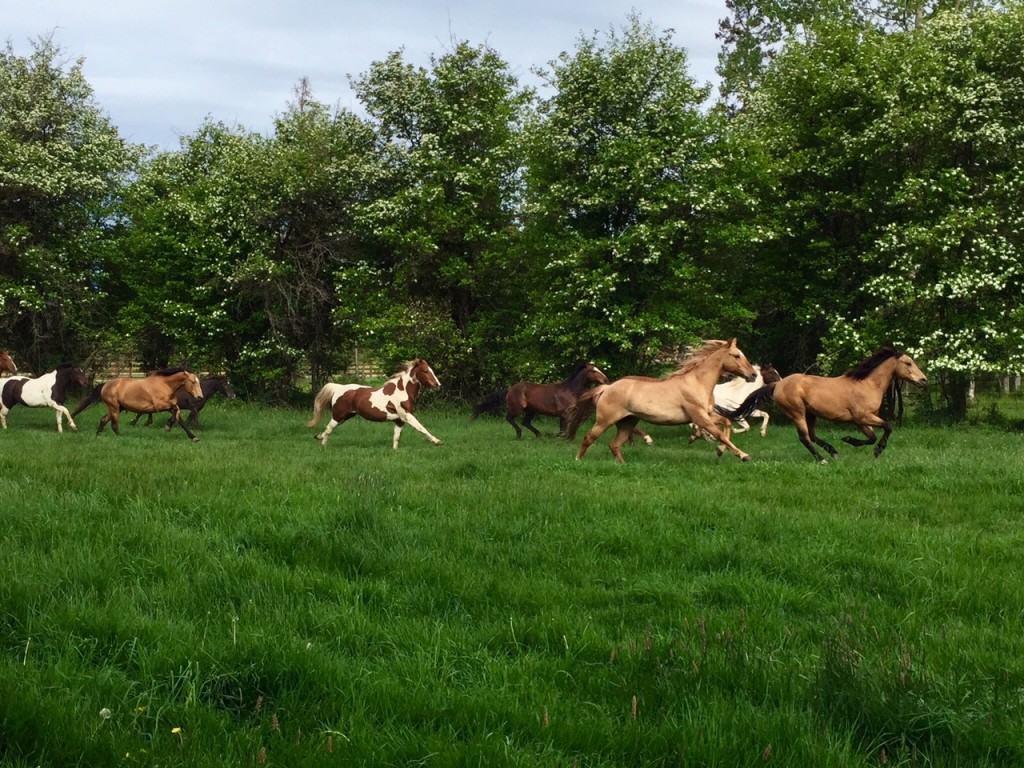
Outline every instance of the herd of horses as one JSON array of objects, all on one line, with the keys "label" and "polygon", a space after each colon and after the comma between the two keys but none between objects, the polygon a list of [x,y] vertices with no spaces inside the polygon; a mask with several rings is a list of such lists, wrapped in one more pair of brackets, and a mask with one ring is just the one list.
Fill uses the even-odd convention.
[{"label": "herd of horses", "polygon": [[[904,351],[884,346],[848,372],[834,377],[797,373],[782,377],[771,365],[752,365],[733,339],[706,341],[690,353],[679,369],[664,377],[626,376],[612,382],[593,362],[579,361],[564,381],[544,384],[521,381],[478,402],[472,416],[505,408],[505,417],[520,439],[524,428],[541,435],[531,421],[538,415],[559,418],[559,435],[573,441],[583,422],[593,415],[594,423],[583,437],[576,459],[582,459],[591,445],[613,425],[616,430],[608,445],[617,462],[624,462],[622,447],[638,438],[653,443],[639,422],[658,425],[692,425],[691,442],[702,437],[715,443],[718,456],[728,450],[745,462],[751,457],[732,442],[730,435],[748,430],[747,418],[761,418],[760,435],[765,436],[770,415],[759,407],[771,401],[795,425],[799,439],[817,461],[826,463],[818,448],[835,458],[837,450],[815,433],[818,419],[855,425],[865,437],[843,437],[852,446],[874,445],[876,458],[886,449],[893,423],[880,414],[887,395],[899,397],[903,381],[924,387],[928,378]],[[225,376],[200,379],[183,367],[151,372],[145,379],[117,377],[99,385],[70,413],[63,404],[70,388],[87,384],[81,368],[67,363],[36,379],[20,376],[9,352],[0,352],[0,372],[13,374],[0,383],[0,421],[5,429],[7,412],[16,404],[54,408],[59,433],[65,416],[71,429],[76,429],[73,417],[98,401],[106,406],[97,434],[109,423],[117,435],[122,410],[142,414],[170,413],[167,429],[179,424],[192,441],[197,439],[188,424],[198,427],[198,413],[209,397],[218,392],[234,397]],[[415,416],[416,401],[421,389],[441,387],[429,362],[421,358],[406,363],[381,386],[327,383],[316,394],[308,427],[317,427],[326,411],[332,418],[314,438],[324,446],[335,427],[356,416],[375,422],[393,422],[393,448],[397,448],[403,426],[407,423],[436,445],[442,444]],[[182,418],[182,410],[190,411],[189,423]]]},{"label": "herd of horses", "polygon": [[[167,429],[178,423],[193,442],[199,439],[188,426],[199,426],[199,413],[209,397],[219,392],[232,399],[235,395],[226,376],[210,376],[200,380],[195,373],[180,367],[152,371],[145,378],[117,377],[97,386],[70,412],[64,404],[72,388],[88,386],[88,380],[82,368],[72,363],[62,363],[54,370],[36,378],[17,375],[17,367],[8,350],[0,353],[0,373],[10,373],[11,377],[0,380],[0,427],[7,429],[7,415],[16,404],[31,407],[50,407],[55,411],[57,431],[63,433],[63,419],[67,418],[69,429],[78,430],[73,418],[95,403],[102,402],[108,409],[99,422],[97,434],[101,433],[109,422],[115,434],[119,434],[120,412],[127,411],[137,414],[133,424],[143,415],[149,414],[151,423],[153,413],[170,413]],[[188,423],[182,417],[182,411],[189,411]]]}]

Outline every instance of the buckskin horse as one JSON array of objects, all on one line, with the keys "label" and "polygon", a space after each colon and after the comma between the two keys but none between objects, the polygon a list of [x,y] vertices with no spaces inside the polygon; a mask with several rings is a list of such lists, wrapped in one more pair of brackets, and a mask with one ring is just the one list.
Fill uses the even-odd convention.
[{"label": "buckskin horse", "polygon": [[98,386],[76,408],[72,415],[76,415],[100,400],[106,405],[108,412],[101,418],[97,431],[98,436],[109,422],[115,434],[119,435],[119,417],[122,410],[138,413],[151,413],[170,412],[173,420],[182,427],[191,441],[196,442],[200,439],[191,432],[182,418],[176,395],[182,389],[196,398],[202,398],[202,390],[196,374],[184,368],[170,368],[155,372],[143,379],[123,377],[114,378]]},{"label": "buckskin horse", "polygon": [[717,451],[720,456],[727,447],[744,462],[751,458],[729,441],[727,424],[720,428],[717,423],[719,419],[713,412],[712,390],[723,373],[733,373],[751,381],[757,375],[733,337],[730,341],[707,340],[685,360],[681,368],[663,379],[635,376],[629,376],[584,392],[567,414],[566,438],[572,440],[585,417],[596,410],[595,425],[584,437],[576,459],[582,459],[590,445],[614,423],[617,431],[609,446],[617,462],[624,463],[621,447],[632,436],[639,421],[663,425],[693,423],[719,441]]},{"label": "buckskin horse", "polygon": [[[308,427],[315,427],[323,410],[330,404],[332,418],[321,432],[314,437],[323,447],[336,426],[357,415],[374,422],[394,421],[393,448],[397,449],[403,426],[407,423],[423,434],[435,445],[441,445],[442,441],[433,436],[419,421],[414,414],[415,404],[421,387],[440,388],[440,383],[427,360],[420,358],[407,363],[384,384],[376,388],[359,385],[347,385],[325,384],[314,399],[314,417],[307,423]],[[339,393],[338,386],[345,387],[344,391]]]},{"label": "buckskin horse", "polygon": [[59,365],[56,369],[36,378],[24,376],[14,376],[5,380],[0,385],[0,423],[3,429],[7,429],[7,415],[14,405],[22,405],[28,407],[49,407],[55,410],[57,430],[59,434],[63,432],[63,419],[67,416],[69,428],[77,432],[77,427],[64,403],[71,388],[87,386],[87,380],[83,370],[78,366],[67,362]]},{"label": "buckskin horse", "polygon": [[[189,415],[186,421],[190,426],[196,429],[200,428],[199,413],[211,397],[217,394],[222,394],[228,399],[236,399],[235,394],[226,375],[212,375],[200,379],[200,385],[202,392],[202,397],[198,399],[183,389],[178,390],[176,396],[179,407],[182,411],[188,411]],[[153,418],[153,414],[149,412],[144,426],[151,426]],[[130,424],[134,426],[144,414],[139,413],[135,417]],[[174,422],[171,416],[164,428],[170,430]]]},{"label": "buckskin horse", "polygon": [[887,444],[892,428],[890,421],[878,415],[887,392],[898,398],[901,394],[900,382],[908,381],[920,387],[927,385],[927,378],[910,356],[900,350],[886,345],[852,369],[837,377],[825,377],[807,374],[792,374],[755,391],[737,409],[722,411],[722,415],[733,420],[747,415],[761,402],[773,400],[784,414],[794,422],[801,441],[816,460],[822,463],[828,463],[815,448],[815,444],[823,448],[834,458],[839,454],[828,442],[816,436],[815,427],[818,418],[841,423],[853,423],[866,436],[862,439],[846,436],[842,440],[853,447],[876,444],[875,427],[884,431],[874,450],[875,457],[880,456]]},{"label": "buckskin horse", "polygon": [[557,383],[541,384],[521,380],[505,392],[494,392],[475,406],[473,412],[474,419],[482,412],[498,410],[503,403],[506,407],[506,419],[516,432],[516,439],[521,439],[522,431],[516,420],[521,416],[523,426],[539,437],[540,433],[531,423],[536,415],[556,416],[560,421],[560,433],[565,427],[565,413],[590,384],[605,384],[608,380],[605,374],[591,362],[579,360],[566,380]]},{"label": "buckskin horse", "polygon": [[0,351],[0,374],[4,373],[15,374],[17,373],[17,367],[15,364],[13,359],[7,350]]}]

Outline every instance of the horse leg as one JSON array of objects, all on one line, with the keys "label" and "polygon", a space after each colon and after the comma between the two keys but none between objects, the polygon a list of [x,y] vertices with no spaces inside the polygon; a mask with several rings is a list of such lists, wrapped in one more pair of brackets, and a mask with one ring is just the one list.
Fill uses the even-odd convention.
[{"label": "horse leg", "polygon": [[800,441],[807,449],[818,463],[826,464],[827,460],[815,448],[812,434],[813,422],[809,416],[801,413],[802,414],[788,414],[792,420],[797,430]]},{"label": "horse leg", "polygon": [[[412,413],[405,413],[404,421],[415,429],[423,434],[435,445],[441,445],[444,443],[432,435]],[[396,447],[397,445],[397,437],[396,439]]]},{"label": "horse leg", "polygon": [[322,432],[313,437],[314,439],[321,443],[322,446],[326,446],[328,438],[332,432],[339,424],[343,423],[354,416],[354,413],[349,413],[340,418],[332,418],[328,423]]},{"label": "horse leg", "polygon": [[540,433],[536,428],[532,426],[532,419],[536,414],[536,412],[530,408],[524,410],[523,421],[523,426],[533,432],[536,437],[540,437]]},{"label": "horse leg", "polygon": [[653,439],[644,431],[634,426],[629,437],[629,444],[633,445],[636,437],[641,437],[648,446],[653,445],[654,443]]},{"label": "horse leg", "polygon": [[393,449],[397,449],[399,442],[402,430],[404,423],[401,419],[397,419],[395,423],[393,434]]},{"label": "horse leg", "polygon": [[581,460],[592,443],[606,430],[609,425],[595,422],[595,424],[587,433],[584,437],[577,455],[576,459]]},{"label": "horse leg", "polygon": [[515,439],[521,439],[522,432],[519,426],[515,420],[519,413],[509,410],[506,415],[506,419],[513,428],[516,434]]},{"label": "horse leg", "polygon": [[135,426],[141,418],[143,414],[141,413],[137,413],[134,419],[130,422],[130,426]]},{"label": "horse leg", "polygon": [[736,426],[733,431],[738,434],[748,431],[750,428],[749,424],[746,420],[741,418],[736,421]]},{"label": "horse leg", "polygon": [[883,435],[875,449],[874,452],[875,457],[878,458],[887,445],[888,440],[892,430],[891,424],[886,420],[882,426],[883,430]]},{"label": "horse leg", "polygon": [[639,420],[635,417],[627,417],[616,423],[616,433],[610,442],[609,447],[617,462],[621,464],[625,463],[621,448],[626,441],[631,438],[636,425]]},{"label": "horse leg", "polygon": [[807,418],[809,435],[813,442],[825,449],[833,458],[837,457],[838,453],[834,447],[822,438],[817,437],[815,429],[817,417],[812,414],[808,414]]},{"label": "horse leg", "polygon": [[754,410],[751,414],[751,418],[762,418],[762,423],[759,431],[761,437],[765,437],[770,416],[766,411]]},{"label": "horse leg", "polygon": [[716,449],[717,454],[721,457],[726,447],[744,462],[750,461],[750,455],[744,452],[732,443],[729,438],[731,430],[731,424],[728,419],[723,419],[725,428],[720,428],[711,414],[701,412],[691,418],[701,431],[710,435],[719,443]]},{"label": "horse leg", "polygon": [[192,442],[198,442],[199,438],[189,429],[181,415],[181,411],[179,407],[175,406],[171,410],[173,420],[180,425]]}]

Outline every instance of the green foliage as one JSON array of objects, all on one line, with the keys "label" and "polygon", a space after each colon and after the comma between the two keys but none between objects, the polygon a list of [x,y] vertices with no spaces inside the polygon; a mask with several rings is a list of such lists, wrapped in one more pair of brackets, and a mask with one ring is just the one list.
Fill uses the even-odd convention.
[{"label": "green foliage", "polygon": [[554,61],[547,79],[556,93],[542,104],[531,134],[526,207],[528,245],[534,252],[532,269],[543,276],[536,284],[534,313],[526,332],[535,345],[571,351],[576,356],[596,356],[620,370],[649,370],[659,355],[730,326],[743,314],[723,287],[728,266],[708,258],[701,235],[702,220],[716,205],[719,159],[711,145],[712,123],[699,109],[708,94],[687,75],[686,53],[634,17],[621,33],[610,33],[603,44],[594,39],[581,39],[575,52]]},{"label": "green foliage", "polygon": [[68,67],[59,48],[50,39],[39,39],[28,57],[17,56],[10,41],[0,53],[0,337],[17,343],[26,368],[41,370],[68,354],[83,360],[91,342],[109,319],[102,304],[106,297],[96,290],[95,275],[106,254],[112,202],[123,189],[142,149],[126,144],[94,102],[92,90],[83,76],[81,59]]}]

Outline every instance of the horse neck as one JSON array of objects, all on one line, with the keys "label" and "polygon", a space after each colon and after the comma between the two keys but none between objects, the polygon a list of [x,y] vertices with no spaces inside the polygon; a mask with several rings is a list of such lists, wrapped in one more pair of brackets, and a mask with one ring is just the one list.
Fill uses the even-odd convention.
[{"label": "horse neck", "polygon": [[880,393],[884,393],[896,376],[896,369],[899,362],[898,358],[893,357],[885,361],[876,368],[860,382],[869,386]]},{"label": "horse neck", "polygon": [[724,370],[724,357],[719,357],[711,356],[703,363],[699,364],[690,371],[689,375],[695,379],[701,387],[706,387],[709,392],[713,391],[715,386],[722,375]]},{"label": "horse neck", "polygon": [[414,402],[421,387],[420,383],[410,372],[403,375],[405,382],[405,392],[409,400]]},{"label": "horse neck", "polygon": [[562,386],[570,391],[573,395],[578,396],[586,389],[587,383],[587,369],[583,369],[578,373],[562,383]]}]

